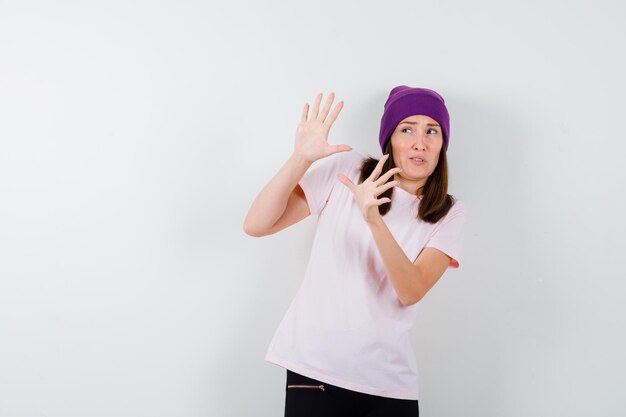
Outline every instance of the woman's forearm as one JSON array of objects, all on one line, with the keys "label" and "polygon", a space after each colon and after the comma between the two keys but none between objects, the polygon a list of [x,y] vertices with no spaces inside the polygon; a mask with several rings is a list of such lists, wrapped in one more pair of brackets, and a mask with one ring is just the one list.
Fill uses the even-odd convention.
[{"label": "woman's forearm", "polygon": [[277,221],[285,211],[289,197],[296,186],[313,163],[306,160],[294,153],[288,159],[270,181],[264,187],[253,202],[248,212],[244,221],[244,231],[253,233],[270,229]]},{"label": "woman's forearm", "polygon": [[412,305],[420,300],[424,293],[416,267],[409,259],[401,248],[380,216],[367,223],[370,229],[382,259],[383,263],[400,302],[404,306]]}]

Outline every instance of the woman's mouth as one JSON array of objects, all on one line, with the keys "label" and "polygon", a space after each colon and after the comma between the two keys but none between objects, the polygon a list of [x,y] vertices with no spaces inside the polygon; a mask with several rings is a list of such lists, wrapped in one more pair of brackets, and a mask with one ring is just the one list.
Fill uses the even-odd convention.
[{"label": "woman's mouth", "polygon": [[426,161],[420,158],[409,158],[411,162],[415,165],[422,165],[426,163]]}]

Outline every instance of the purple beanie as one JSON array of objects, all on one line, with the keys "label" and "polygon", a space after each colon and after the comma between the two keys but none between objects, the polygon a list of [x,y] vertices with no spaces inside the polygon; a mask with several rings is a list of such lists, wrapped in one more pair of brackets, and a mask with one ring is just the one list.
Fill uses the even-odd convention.
[{"label": "purple beanie", "polygon": [[422,88],[412,88],[404,85],[400,85],[392,89],[384,106],[384,112],[381,121],[379,137],[380,146],[383,151],[393,132],[399,123],[404,119],[413,115],[425,115],[430,117],[438,122],[442,129],[444,143],[446,151],[448,147],[450,126],[449,125],[449,115],[443,97],[433,90]]}]

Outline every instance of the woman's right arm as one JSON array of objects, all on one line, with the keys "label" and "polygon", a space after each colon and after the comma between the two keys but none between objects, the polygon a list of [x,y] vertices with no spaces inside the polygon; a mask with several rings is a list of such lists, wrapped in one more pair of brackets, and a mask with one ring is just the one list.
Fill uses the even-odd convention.
[{"label": "woman's right arm", "polygon": [[310,213],[309,207],[301,187],[297,184],[312,163],[303,159],[296,154],[292,154],[278,172],[262,190],[252,204],[245,219],[243,229],[246,234],[257,237],[273,234],[307,217]]},{"label": "woman's right arm", "polygon": [[338,152],[352,150],[348,145],[330,145],[327,141],[329,130],[343,106],[342,100],[334,108],[332,114],[328,114],[335,94],[330,92],[322,112],[318,114],[322,96],[320,92],[316,98],[310,117],[308,117],[308,102],[304,107],[301,120],[296,133],[294,152],[270,181],[261,191],[252,204],[244,221],[243,229],[246,234],[257,237],[273,234],[307,217],[310,213],[309,207],[302,189],[298,184],[313,162],[317,160]]}]

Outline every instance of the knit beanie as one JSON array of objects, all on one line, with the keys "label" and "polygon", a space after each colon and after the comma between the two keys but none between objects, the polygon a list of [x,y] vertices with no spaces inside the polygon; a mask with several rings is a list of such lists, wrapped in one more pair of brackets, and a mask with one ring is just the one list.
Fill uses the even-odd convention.
[{"label": "knit beanie", "polygon": [[379,142],[383,153],[386,145],[399,122],[408,117],[414,115],[425,115],[430,117],[439,123],[442,129],[443,138],[446,151],[448,147],[450,127],[449,124],[449,114],[444,101],[443,97],[433,90],[424,88],[413,88],[405,85],[401,85],[393,88],[390,92],[389,96],[384,106],[384,111],[381,121],[379,137]]}]

